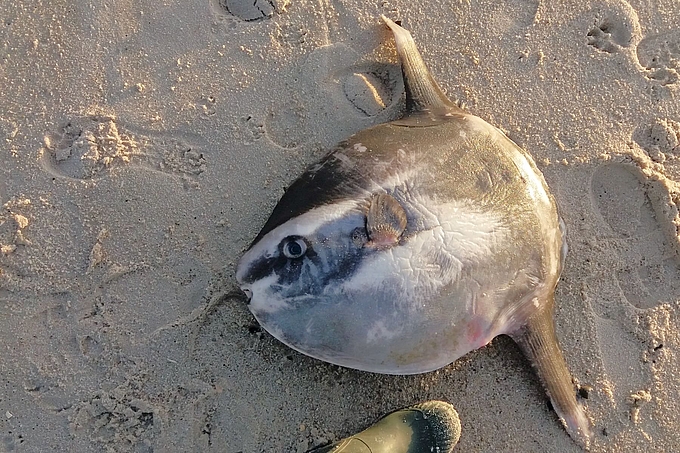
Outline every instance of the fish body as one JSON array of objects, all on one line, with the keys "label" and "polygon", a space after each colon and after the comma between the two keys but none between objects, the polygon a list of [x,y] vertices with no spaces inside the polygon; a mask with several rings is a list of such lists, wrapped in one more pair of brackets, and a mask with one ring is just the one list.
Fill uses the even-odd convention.
[{"label": "fish body", "polygon": [[[288,188],[259,239],[241,260],[262,272],[248,274],[247,266],[240,267],[238,277],[254,293],[249,307],[260,323],[282,342],[315,358],[366,371],[396,374],[420,373],[437,369],[480,347],[499,334],[508,333],[524,323],[525,312],[534,309],[534,300],[553,289],[559,274],[561,241],[555,204],[531,158],[496,129],[475,116],[459,112],[426,113],[415,121],[397,121],[364,130],[341,144]],[[365,246],[369,239],[366,229],[368,207],[376,194],[388,194],[406,211],[407,225],[395,246],[383,249]],[[305,243],[306,255],[290,260],[279,249],[288,237],[300,237]]]},{"label": "fish body", "polygon": [[414,374],[438,369],[505,333],[514,338],[532,361],[569,433],[583,445],[589,442],[590,425],[580,404],[553,331],[553,296],[566,251],[555,201],[531,156],[489,123],[460,109],[443,94],[425,66],[409,33],[385,18],[394,33],[405,79],[407,112],[402,119],[363,130],[336,146],[319,162],[309,167],[287,190],[258,236],[239,262],[236,278],[250,298],[249,308],[267,332],[294,349],[321,360],[356,369],[389,374]]}]

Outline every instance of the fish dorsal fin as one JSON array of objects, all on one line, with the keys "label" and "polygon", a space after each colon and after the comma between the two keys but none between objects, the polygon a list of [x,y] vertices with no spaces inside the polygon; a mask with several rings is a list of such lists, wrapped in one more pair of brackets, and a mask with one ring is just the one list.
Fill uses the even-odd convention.
[{"label": "fish dorsal fin", "polygon": [[393,33],[397,51],[401,65],[406,93],[406,101],[407,115],[428,111],[462,111],[459,107],[448,99],[436,82],[425,64],[409,31],[403,28],[382,14],[382,19]]},{"label": "fish dorsal fin", "polygon": [[384,193],[380,193],[373,196],[370,201],[367,216],[367,231],[369,241],[367,245],[374,248],[382,249],[389,248],[398,244],[407,224],[407,218],[405,210],[395,198],[388,194]]}]

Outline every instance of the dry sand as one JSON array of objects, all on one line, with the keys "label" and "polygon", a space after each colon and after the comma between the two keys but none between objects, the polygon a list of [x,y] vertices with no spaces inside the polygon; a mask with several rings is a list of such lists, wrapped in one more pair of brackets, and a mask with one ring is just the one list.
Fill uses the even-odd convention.
[{"label": "dry sand", "polygon": [[511,341],[503,337],[436,373],[406,377],[382,376],[338,368],[297,354],[259,329],[235,290],[234,263],[259,230],[284,188],[327,148],[362,128],[397,117],[403,105],[403,87],[391,36],[379,20],[380,13],[404,21],[443,88],[532,153],[557,198],[569,231],[570,253],[558,292],[557,327],[567,361],[579,383],[591,386],[586,404],[596,427],[593,452],[680,451],[680,215],[680,17],[677,0],[627,2],[619,0],[553,2],[533,0],[388,1],[224,0],[150,2],[82,0],[49,2],[29,1],[0,4],[0,347],[0,452],[294,452],[359,430],[386,411],[431,398],[451,400],[461,415],[463,430],[458,452],[579,452],[560,425],[527,361]]}]

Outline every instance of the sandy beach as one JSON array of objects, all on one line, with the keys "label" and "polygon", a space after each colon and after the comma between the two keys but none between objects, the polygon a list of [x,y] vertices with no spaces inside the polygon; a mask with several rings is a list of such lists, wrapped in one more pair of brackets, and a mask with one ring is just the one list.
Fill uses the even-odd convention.
[{"label": "sandy beach", "polygon": [[258,232],[286,187],[331,146],[364,128],[398,118],[404,107],[404,88],[391,34],[380,20],[381,13],[409,28],[434,76],[449,96],[500,129],[531,153],[552,190],[568,230],[569,253],[557,292],[556,330],[572,375],[587,390],[585,404],[595,427],[592,452],[680,452],[680,17],[677,1],[603,1],[478,0],[434,2],[384,1],[229,0],[116,2],[93,1],[51,2],[29,0],[0,4],[0,410],[0,452],[300,452],[361,430],[386,412],[428,399],[444,399],[455,405],[463,424],[459,452],[582,452],[563,429],[528,361],[510,339],[503,337],[436,372],[412,376],[386,376],[345,369],[303,356],[277,341],[257,325],[234,281],[235,264]]}]

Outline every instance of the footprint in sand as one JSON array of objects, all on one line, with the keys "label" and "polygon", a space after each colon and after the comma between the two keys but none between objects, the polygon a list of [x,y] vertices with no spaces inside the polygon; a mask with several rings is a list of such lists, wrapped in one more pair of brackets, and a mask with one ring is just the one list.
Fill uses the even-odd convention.
[{"label": "footprint in sand", "polygon": [[368,64],[350,68],[340,75],[343,80],[342,89],[345,97],[356,109],[360,113],[369,117],[376,116],[395,101],[395,94],[394,90],[396,86],[395,75],[390,67],[382,67],[376,64]]},{"label": "footprint in sand", "polygon": [[640,65],[646,69],[646,78],[657,81],[664,85],[676,84],[680,79],[680,31],[670,31],[664,33],[648,36],[641,40],[637,48],[637,55]]},{"label": "footprint in sand", "polygon": [[276,0],[211,0],[212,5],[214,12],[220,15],[225,15],[232,16],[246,22],[251,22],[260,21],[271,17],[276,13],[284,12],[289,1],[285,0],[278,1]]},{"label": "footprint in sand", "polygon": [[341,42],[316,49],[307,58],[295,80],[306,80],[305,84],[296,87],[292,98],[271,107],[262,122],[253,120],[249,117],[243,125],[252,129],[252,139],[256,140],[263,135],[282,148],[293,149],[312,139],[314,131],[310,130],[310,118],[323,117],[343,118],[334,132],[338,132],[338,140],[366,126],[367,121],[377,123],[391,120],[404,91],[400,68],[396,65],[367,62],[359,62],[360,57],[356,51]]},{"label": "footprint in sand", "polygon": [[[338,80],[338,86],[331,88],[335,91],[334,96],[344,96],[344,105],[348,102],[355,109],[351,112],[354,116],[367,117],[373,117],[380,114],[395,101],[394,84],[394,75],[389,68],[369,64],[351,67],[329,76],[334,80]],[[307,140],[308,121],[307,117],[308,113],[304,102],[292,99],[270,109],[265,121],[265,130],[268,137],[275,143],[284,148],[295,148]]]},{"label": "footprint in sand", "polygon": [[639,309],[647,309],[674,300],[680,292],[680,268],[657,217],[645,188],[634,167],[621,164],[613,164],[600,167],[595,172],[592,179],[592,192],[594,207],[611,230],[610,239],[625,264],[616,270],[616,278],[628,302]]},{"label": "footprint in sand", "polygon": [[664,163],[670,156],[676,156],[680,157],[680,122],[665,118],[656,118],[652,123],[643,124],[637,127],[632,135],[633,140],[642,148],[643,148],[654,161]]},{"label": "footprint in sand", "polygon": [[[335,101],[337,107],[346,106],[351,106],[352,110],[348,112],[354,116],[361,118],[377,116],[394,105],[401,97],[404,90],[403,83],[399,66],[395,65],[376,63],[359,63],[360,56],[355,50],[344,44],[339,43],[319,48],[310,54],[302,70],[312,82],[311,90],[330,98],[330,101]],[[328,104],[329,99],[320,99],[324,104]]]},{"label": "footprint in sand", "polygon": [[621,2],[607,3],[596,5],[593,10],[595,17],[593,25],[587,33],[587,44],[602,52],[611,53],[616,53],[629,48],[635,44],[641,38],[641,30],[638,15],[629,3],[622,1]]},{"label": "footprint in sand", "polygon": [[56,131],[45,136],[45,146],[41,151],[39,157],[44,170],[56,177],[80,180],[89,180],[101,177],[114,168],[125,165],[136,166],[189,180],[194,178],[205,171],[206,163],[202,153],[192,145],[179,138],[141,133],[134,133],[119,125],[113,117],[104,115],[92,115],[81,117],[75,117],[65,123]]}]

